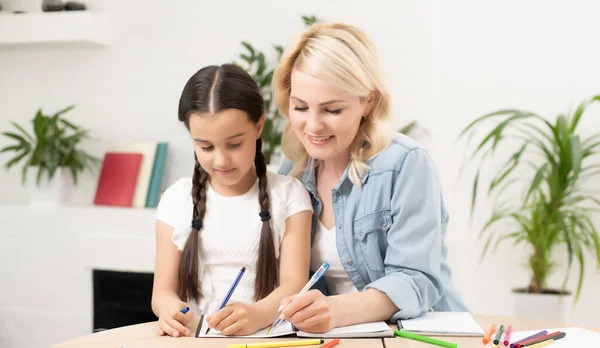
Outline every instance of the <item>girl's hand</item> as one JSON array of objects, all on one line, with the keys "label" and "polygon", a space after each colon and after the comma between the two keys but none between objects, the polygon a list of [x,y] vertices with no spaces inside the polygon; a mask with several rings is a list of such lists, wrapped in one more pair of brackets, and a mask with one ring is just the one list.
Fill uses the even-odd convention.
[{"label": "girl's hand", "polygon": [[256,311],[252,305],[232,302],[220,310],[206,317],[208,325],[211,329],[215,329],[219,331],[224,335],[231,336],[240,336],[252,334],[263,328],[256,324],[260,322],[256,312]]},{"label": "girl's hand", "polygon": [[334,297],[326,297],[318,290],[311,290],[301,295],[296,295],[285,298],[280,302],[283,307],[282,312],[286,320],[293,324],[298,329],[306,332],[317,333],[323,333],[337,327],[340,310],[338,305]]},{"label": "girl's hand", "polygon": [[185,327],[193,318],[193,314],[191,310],[185,314],[181,313],[182,309],[188,306],[185,302],[179,301],[173,304],[170,308],[163,311],[158,320],[158,333],[160,336],[167,335],[175,337],[184,336],[191,336],[191,331]]}]

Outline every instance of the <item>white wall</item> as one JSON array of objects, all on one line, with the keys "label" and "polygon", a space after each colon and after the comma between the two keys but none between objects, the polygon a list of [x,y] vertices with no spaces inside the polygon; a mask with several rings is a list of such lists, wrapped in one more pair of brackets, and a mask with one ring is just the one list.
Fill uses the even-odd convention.
[{"label": "white wall", "polygon": [[[510,288],[527,286],[529,278],[527,270],[520,266],[526,262],[527,249],[513,249],[510,242],[497,249],[496,255],[485,258],[480,264],[479,257],[483,243],[475,239],[489,211],[481,208],[469,227],[469,210],[473,173],[468,172],[457,183],[456,175],[465,152],[463,143],[456,145],[455,141],[461,129],[477,116],[501,108],[521,108],[531,110],[550,118],[567,110],[583,99],[593,94],[600,94],[600,47],[595,44],[600,27],[596,14],[600,9],[599,2],[582,0],[565,2],[553,1],[516,1],[484,2],[473,0],[437,1],[434,13],[439,13],[439,39],[435,41],[436,60],[439,64],[440,75],[436,78],[435,91],[438,107],[432,136],[451,215],[449,230],[450,247],[454,256],[457,283],[474,312],[492,314],[512,314]],[[592,257],[588,257],[583,294],[571,317],[571,322],[600,327],[600,320],[595,314],[600,308],[596,295],[600,280]],[[584,118],[583,133],[600,131],[599,108],[593,108]],[[561,287],[562,273],[550,278],[550,285]],[[575,289],[576,269],[571,278],[570,289]],[[564,253],[557,255],[559,261],[566,261]],[[492,173],[501,163],[487,172]]]},{"label": "white wall", "polygon": [[[203,2],[199,1],[179,1],[172,4],[164,1],[126,1],[107,0],[91,2],[90,8],[107,13],[114,24],[116,39],[114,45],[106,49],[64,45],[0,48],[0,129],[7,129],[10,120],[25,124],[40,106],[49,113],[72,103],[78,106],[68,115],[76,122],[91,129],[98,140],[88,144],[88,148],[100,157],[111,142],[122,140],[167,140],[170,146],[165,183],[190,174],[193,167],[192,148],[185,129],[177,120],[178,98],[184,84],[192,74],[205,65],[229,62],[241,52],[240,40],[246,40],[269,53],[274,53],[270,44],[287,44],[304,27],[300,16],[313,14],[328,20],[343,20],[359,25],[372,34],[379,47],[391,79],[390,83],[396,103],[395,115],[407,115],[397,120],[399,125],[418,118],[427,127],[432,115],[426,96],[432,85],[429,63],[431,58],[430,31],[430,2],[408,1],[397,4],[393,1],[381,2],[378,9],[367,7],[360,1],[303,1],[290,5],[276,0]],[[18,185],[19,170],[0,172],[0,202],[26,202],[27,198],[23,189]],[[97,176],[88,174],[74,198],[75,202],[88,204],[93,200]],[[0,146],[5,145],[7,140],[0,138]],[[8,157],[0,157],[4,162]]]},{"label": "white wall", "polygon": [[[591,17],[600,10],[600,5],[590,0],[563,2],[506,0],[501,2],[421,0],[377,1],[377,8],[362,0],[311,0],[292,3],[272,0],[205,2],[193,1],[89,1],[91,9],[106,13],[113,23],[116,35],[114,44],[107,48],[55,45],[0,48],[0,130],[7,130],[10,121],[26,123],[40,106],[50,112],[72,103],[78,106],[70,115],[73,121],[91,129],[99,140],[85,145],[99,157],[111,142],[126,140],[167,140],[171,146],[164,185],[191,172],[191,149],[185,129],[178,123],[176,113],[179,94],[187,78],[202,66],[230,61],[240,51],[239,40],[248,40],[260,48],[269,49],[271,43],[286,44],[302,27],[300,15],[313,14],[325,19],[348,21],[365,29],[375,40],[390,80],[397,126],[415,118],[433,133],[426,143],[435,156],[443,183],[451,219],[448,233],[450,249],[449,259],[458,286],[472,310],[477,313],[510,315],[510,288],[527,284],[526,270],[517,267],[525,258],[507,245],[499,249],[496,255],[479,264],[480,243],[474,240],[484,217],[477,216],[472,226],[467,225],[470,183],[467,177],[457,186],[455,178],[465,148],[453,145],[459,130],[477,115],[502,107],[529,108],[550,117],[592,93],[600,93],[600,49],[595,43],[600,24]],[[584,293],[572,316],[573,322],[600,327],[600,319],[594,315],[600,308],[594,297],[600,278],[588,265]],[[0,203],[27,203],[27,198],[19,183],[19,171],[0,172]],[[74,198],[76,203],[89,204],[93,198],[97,176],[90,174],[85,177]],[[588,117],[589,129],[600,129],[600,122]],[[2,254],[3,263],[12,260],[12,255]],[[6,140],[0,137],[0,147],[6,145]],[[558,285],[561,277],[551,279]],[[72,332],[73,337],[86,332]]]}]

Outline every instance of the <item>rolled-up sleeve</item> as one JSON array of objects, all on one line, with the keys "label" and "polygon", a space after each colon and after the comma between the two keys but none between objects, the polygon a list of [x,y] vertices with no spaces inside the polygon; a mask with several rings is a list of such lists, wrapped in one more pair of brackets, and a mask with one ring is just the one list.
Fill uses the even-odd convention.
[{"label": "rolled-up sleeve", "polygon": [[418,316],[429,310],[443,295],[443,285],[441,281],[442,250],[443,236],[441,187],[437,173],[431,158],[423,149],[416,148],[408,152],[395,174],[396,178],[392,186],[392,196],[391,207],[392,223],[387,235],[387,248],[384,261],[385,265],[385,276],[370,283],[366,288],[374,288],[386,294],[400,310],[392,316],[391,320],[405,319]]}]

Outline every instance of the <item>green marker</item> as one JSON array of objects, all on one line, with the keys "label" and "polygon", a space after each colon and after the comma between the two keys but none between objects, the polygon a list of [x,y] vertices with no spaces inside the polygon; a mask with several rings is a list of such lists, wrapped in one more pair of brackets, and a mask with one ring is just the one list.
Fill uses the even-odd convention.
[{"label": "green marker", "polygon": [[494,344],[497,345],[499,344],[504,328],[504,327],[505,326],[501,325],[498,331],[494,340]]},{"label": "green marker", "polygon": [[439,346],[449,348],[459,348],[459,345],[457,344],[444,341],[415,334],[407,332],[396,330],[394,332],[395,336],[411,339]]}]

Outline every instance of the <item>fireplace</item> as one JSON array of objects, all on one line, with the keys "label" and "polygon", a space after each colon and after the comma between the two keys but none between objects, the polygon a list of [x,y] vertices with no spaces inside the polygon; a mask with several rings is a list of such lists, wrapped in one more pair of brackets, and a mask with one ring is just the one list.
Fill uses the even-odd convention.
[{"label": "fireplace", "polygon": [[153,273],[140,273],[102,270],[93,270],[93,331],[96,332],[109,329],[158,320],[151,310],[151,298],[153,282]]}]

